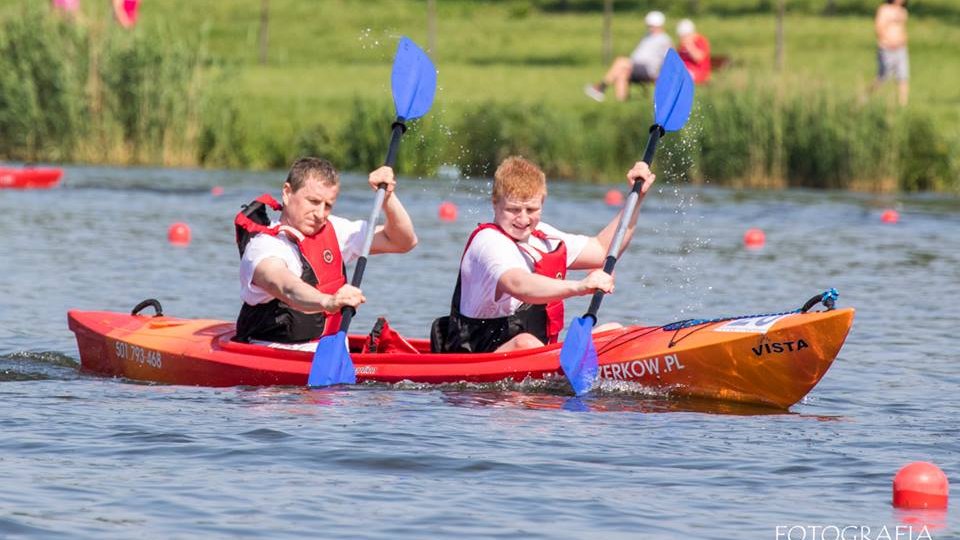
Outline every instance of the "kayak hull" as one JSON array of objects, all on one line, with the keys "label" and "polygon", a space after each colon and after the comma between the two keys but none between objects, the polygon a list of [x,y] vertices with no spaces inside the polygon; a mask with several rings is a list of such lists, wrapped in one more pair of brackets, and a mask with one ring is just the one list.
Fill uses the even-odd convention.
[{"label": "kayak hull", "polygon": [[[602,379],[634,383],[666,394],[724,400],[787,408],[799,401],[820,381],[836,357],[853,323],[854,309],[844,309],[726,322],[708,323],[679,330],[633,326],[594,335]],[[112,312],[71,310],[67,320],[77,339],[83,372],[157,383],[222,387],[239,386],[306,385],[313,353],[231,342],[235,325],[222,321],[151,317]],[[508,380],[564,378],[559,365],[560,344],[509,353],[469,354],[430,354],[428,340],[412,339],[404,342],[419,352],[359,353],[365,336],[350,336],[349,342],[358,382],[485,383]]]},{"label": "kayak hull", "polygon": [[57,185],[62,177],[63,171],[59,168],[24,168],[20,169],[0,168],[0,189],[49,189]]}]

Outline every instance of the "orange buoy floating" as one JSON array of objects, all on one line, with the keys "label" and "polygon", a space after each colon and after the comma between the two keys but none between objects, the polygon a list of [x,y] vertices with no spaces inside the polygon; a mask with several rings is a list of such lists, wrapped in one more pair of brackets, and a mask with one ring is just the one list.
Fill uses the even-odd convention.
[{"label": "orange buoy floating", "polygon": [[941,469],[932,463],[920,461],[911,463],[903,467],[898,471],[893,480],[893,506],[898,508],[921,509],[946,509],[948,504],[948,479]]},{"label": "orange buoy floating", "polygon": [[211,189],[211,195],[215,196],[215,197],[223,195],[225,189],[221,186],[213,186]]},{"label": "orange buoy floating", "polygon": [[615,189],[612,189],[606,192],[605,199],[605,203],[609,206],[619,206],[623,205],[624,201],[623,195],[620,191]]},{"label": "orange buoy floating", "polygon": [[758,228],[750,228],[745,233],[743,239],[745,246],[750,249],[759,249],[763,247],[765,243],[765,234],[763,230]]},{"label": "orange buoy floating", "polygon": [[191,238],[191,231],[189,227],[186,223],[176,222],[171,224],[168,230],[168,240],[171,245],[184,246],[189,245]]},{"label": "orange buoy floating", "polygon": [[438,208],[438,216],[441,221],[451,222],[456,221],[458,214],[458,208],[453,202],[447,201],[443,201]]},{"label": "orange buoy floating", "polygon": [[899,218],[899,214],[896,210],[892,209],[885,209],[881,216],[881,221],[884,223],[894,224],[898,222]]}]

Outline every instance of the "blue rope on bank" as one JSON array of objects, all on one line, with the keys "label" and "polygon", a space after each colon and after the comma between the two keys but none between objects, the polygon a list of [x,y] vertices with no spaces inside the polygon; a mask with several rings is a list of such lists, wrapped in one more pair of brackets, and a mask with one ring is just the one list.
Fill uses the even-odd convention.
[{"label": "blue rope on bank", "polygon": [[828,310],[834,309],[836,300],[838,299],[839,294],[836,288],[832,288],[824,292],[813,297],[809,300],[800,308],[793,310],[780,312],[726,317],[722,317],[711,319],[689,319],[670,323],[661,327],[664,331],[674,331],[704,324],[734,320],[759,317],[770,317],[801,313],[804,313],[821,302]]}]

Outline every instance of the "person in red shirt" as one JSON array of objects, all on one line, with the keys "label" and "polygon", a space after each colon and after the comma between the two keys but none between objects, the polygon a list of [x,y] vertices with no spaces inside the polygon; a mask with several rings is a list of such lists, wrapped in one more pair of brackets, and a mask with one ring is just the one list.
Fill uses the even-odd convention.
[{"label": "person in red shirt", "polygon": [[710,81],[711,73],[710,44],[706,37],[696,32],[694,23],[689,19],[683,19],[678,23],[677,30],[679,42],[678,53],[691,75],[696,85]]}]

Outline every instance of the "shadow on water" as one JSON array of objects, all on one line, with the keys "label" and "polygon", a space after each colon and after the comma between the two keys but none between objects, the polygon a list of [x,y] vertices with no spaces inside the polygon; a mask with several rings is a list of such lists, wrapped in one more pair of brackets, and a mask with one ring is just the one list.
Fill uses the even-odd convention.
[{"label": "shadow on water", "polygon": [[[640,392],[634,390],[620,393],[608,390],[600,391],[585,397],[571,397],[565,387],[559,390],[543,385],[538,390],[523,382],[514,389],[503,388],[510,385],[502,382],[483,385],[468,383],[434,385],[404,382],[391,385],[375,384],[310,390],[298,389],[295,395],[300,402],[313,406],[330,407],[346,406],[355,392],[379,393],[384,400],[392,401],[391,396],[403,391],[438,395],[443,404],[455,407],[471,409],[494,408],[530,410],[607,413],[696,413],[731,416],[791,416],[815,419],[819,421],[838,421],[844,419],[839,416],[799,414],[786,410],[753,404],[663,395],[651,390]],[[285,392],[278,388],[272,388],[271,392]]]},{"label": "shadow on water", "polygon": [[[810,415],[754,404],[668,395],[659,390],[619,381],[615,384],[604,384],[585,397],[572,397],[564,379],[527,380],[521,382],[467,383],[428,384],[405,381],[393,384],[365,383],[354,386],[338,386],[316,389],[286,386],[259,386],[239,387],[238,403],[287,404],[305,405],[310,409],[331,407],[335,408],[393,402],[403,395],[439,396],[442,404],[464,408],[498,408],[531,410],[608,413],[696,413],[731,416],[792,416],[812,418],[822,421],[838,421],[844,419],[839,416]],[[85,375],[78,371],[76,362],[70,357],[57,353],[19,353],[0,358],[0,382],[50,379],[67,380],[96,375]],[[119,384],[176,389],[180,386],[117,377],[111,380]],[[217,400],[230,401],[228,397],[219,394]]]},{"label": "shadow on water", "polygon": [[[532,393],[517,391],[504,392],[484,391],[463,392],[459,391],[444,391],[442,395],[444,404],[460,407],[475,408],[491,407],[498,408],[517,408],[531,410],[563,410],[571,412],[654,413],[685,412],[739,416],[797,415],[789,411],[756,405],[710,400],[648,395],[649,396],[605,394],[583,397],[577,397]],[[836,418],[824,417],[831,420]]]}]

